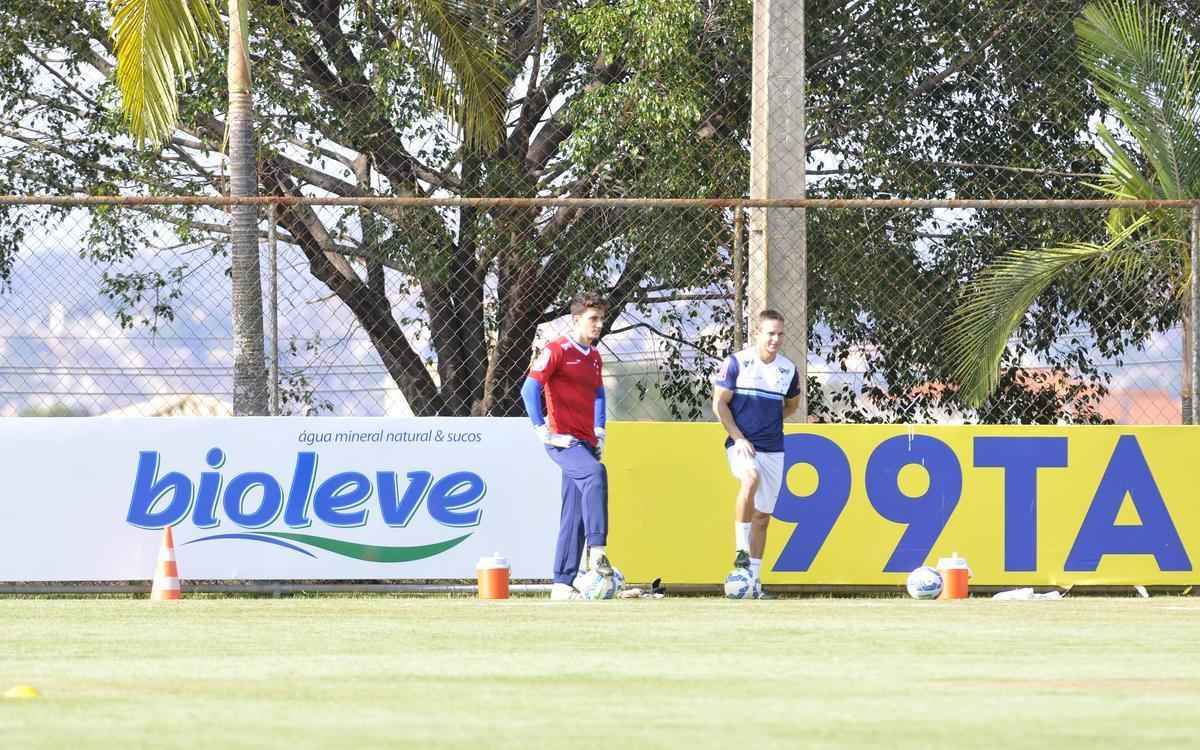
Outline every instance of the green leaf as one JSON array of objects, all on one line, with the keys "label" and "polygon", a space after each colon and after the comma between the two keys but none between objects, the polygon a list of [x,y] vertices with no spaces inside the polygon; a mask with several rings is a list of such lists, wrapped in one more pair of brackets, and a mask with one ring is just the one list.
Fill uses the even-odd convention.
[{"label": "green leaf", "polygon": [[416,43],[416,73],[422,89],[431,102],[451,120],[462,125],[467,146],[485,149],[496,147],[504,136],[509,81],[502,69],[503,51],[494,42],[494,37],[479,25],[485,20],[471,17],[481,6],[458,0],[401,0],[397,12],[400,26],[408,26],[407,30]]},{"label": "green leaf", "polygon": [[117,55],[116,81],[122,96],[122,110],[130,131],[140,147],[147,141],[160,144],[169,137],[178,119],[177,80],[186,73],[195,69],[198,59],[207,51],[212,40],[220,38],[221,24],[217,9],[212,0],[111,0],[113,22],[111,32]]},{"label": "green leaf", "polygon": [[1200,183],[1200,56],[1179,23],[1146,0],[1102,0],[1086,5],[1075,24],[1080,57],[1100,98],[1110,107],[1137,144],[1140,151],[1152,168],[1157,197],[1172,199],[1194,198]]},{"label": "green leaf", "polygon": [[[1112,198],[1145,200],[1194,198],[1200,191],[1200,59],[1182,27],[1147,0],[1098,0],[1086,6],[1075,23],[1079,55],[1101,100],[1113,111],[1153,173],[1145,175],[1139,162],[1102,122],[1097,129],[1106,163],[1105,176],[1092,187]],[[987,267],[965,287],[958,306],[945,326],[946,360],[952,377],[961,387],[964,402],[979,407],[998,385],[999,365],[1008,341],[1040,294],[1053,282],[1068,278],[1069,271],[1081,282],[1116,274],[1128,280],[1146,277],[1178,260],[1169,253],[1143,252],[1143,246],[1130,241],[1141,232],[1151,237],[1147,247],[1167,246],[1184,236],[1183,224],[1177,211],[1114,209],[1107,215],[1107,243],[1067,243],[1039,250],[1016,250]]]},{"label": "green leaf", "polygon": [[1127,242],[1151,221],[1151,217],[1144,216],[1130,224],[1104,244],[1072,243],[1036,250],[1019,250],[1009,253],[986,268],[963,288],[959,303],[945,326],[946,359],[951,379],[959,384],[964,402],[973,407],[979,407],[994,390],[999,380],[999,365],[1009,340],[1039,295],[1070,268],[1083,264],[1091,275],[1116,273],[1131,277],[1143,270],[1143,265],[1153,261]]}]

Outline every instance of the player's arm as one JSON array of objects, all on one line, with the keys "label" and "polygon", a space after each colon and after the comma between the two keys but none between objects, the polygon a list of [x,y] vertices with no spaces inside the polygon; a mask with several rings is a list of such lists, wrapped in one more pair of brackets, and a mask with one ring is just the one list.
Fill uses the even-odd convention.
[{"label": "player's arm", "polygon": [[522,387],[522,398],[528,415],[533,425],[534,430],[541,442],[560,448],[570,447],[576,440],[571,436],[550,432],[549,426],[546,421],[542,405],[544,385],[538,380],[532,377],[527,377]]},{"label": "player's arm", "polygon": [[606,437],[606,398],[604,385],[597,386],[594,404],[594,433],[597,439],[597,453],[602,456]]},{"label": "player's arm", "polygon": [[714,385],[712,406],[715,414],[728,434],[734,441],[735,449],[747,456],[753,456],[755,451],[752,445],[738,427],[734,419],[730,405],[734,394],[732,390],[723,387],[719,385]]},{"label": "player's arm", "polygon": [[552,347],[546,347],[536,358],[522,387],[522,398],[528,415],[539,438],[543,443],[560,448],[570,447],[576,440],[571,436],[551,433],[543,409],[543,398],[545,385],[557,370],[561,358],[558,350]]},{"label": "player's arm", "polygon": [[715,414],[730,437],[735,441],[746,439],[735,423],[730,406],[734,392],[720,386],[714,386],[712,407]]},{"label": "player's arm", "polygon": [[794,372],[788,389],[785,395],[785,400],[783,408],[783,417],[786,419],[798,411],[800,404],[801,389],[799,375],[799,370]]},{"label": "player's arm", "polygon": [[542,383],[532,377],[527,376],[521,390],[522,399],[528,416],[533,424],[535,430],[548,430],[543,409],[543,388]]},{"label": "player's arm", "polygon": [[736,356],[729,356],[711,380],[714,386],[712,403],[713,411],[732,440],[737,451],[747,457],[752,457],[755,453],[753,446],[745,437],[735,422],[731,408],[731,404],[740,370]]}]

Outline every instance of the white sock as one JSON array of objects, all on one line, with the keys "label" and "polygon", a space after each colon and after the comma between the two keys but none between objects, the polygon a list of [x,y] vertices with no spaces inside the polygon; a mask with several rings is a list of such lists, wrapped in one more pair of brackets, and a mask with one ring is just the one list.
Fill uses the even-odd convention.
[{"label": "white sock", "polygon": [[744,523],[739,522],[735,522],[735,551],[745,550],[749,552],[750,546],[750,536],[752,523],[748,522]]},{"label": "white sock", "polygon": [[760,571],[762,562],[761,558],[750,558],[750,572],[755,580],[760,580]]},{"label": "white sock", "polygon": [[606,554],[606,546],[594,546],[589,548],[589,568],[596,565],[600,557]]}]

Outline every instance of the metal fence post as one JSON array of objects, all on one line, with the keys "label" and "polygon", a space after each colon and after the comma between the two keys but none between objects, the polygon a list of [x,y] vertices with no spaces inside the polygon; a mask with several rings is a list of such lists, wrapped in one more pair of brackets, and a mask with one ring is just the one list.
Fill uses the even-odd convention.
[{"label": "metal fence post", "polygon": [[1197,400],[1200,396],[1200,339],[1200,327],[1198,319],[1200,315],[1200,201],[1193,204],[1191,214],[1190,245],[1190,272],[1189,317],[1190,327],[1189,336],[1191,364],[1191,377],[1187,387],[1191,397],[1190,413],[1185,414],[1185,423],[1196,424]]},{"label": "metal fence post", "polygon": [[271,334],[270,383],[270,415],[278,416],[280,411],[279,349],[278,342],[279,331],[278,320],[278,261],[277,244],[276,203],[271,203],[268,208],[268,228],[270,263],[270,328]]},{"label": "metal fence post", "polygon": [[744,210],[739,206],[735,206],[734,211],[733,267],[734,347],[735,351],[740,351],[744,345],[745,326],[744,315],[744,281],[743,250],[742,238],[743,232]]}]

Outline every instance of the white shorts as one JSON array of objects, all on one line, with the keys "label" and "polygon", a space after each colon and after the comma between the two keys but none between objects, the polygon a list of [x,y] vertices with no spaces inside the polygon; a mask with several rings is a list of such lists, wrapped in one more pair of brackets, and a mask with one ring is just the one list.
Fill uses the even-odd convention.
[{"label": "white shorts", "polygon": [[740,480],[748,470],[758,470],[759,480],[754,500],[754,506],[757,511],[767,514],[773,513],[782,485],[783,478],[784,452],[769,452],[756,451],[753,458],[748,459],[735,452],[734,445],[726,448],[731,473]]}]

